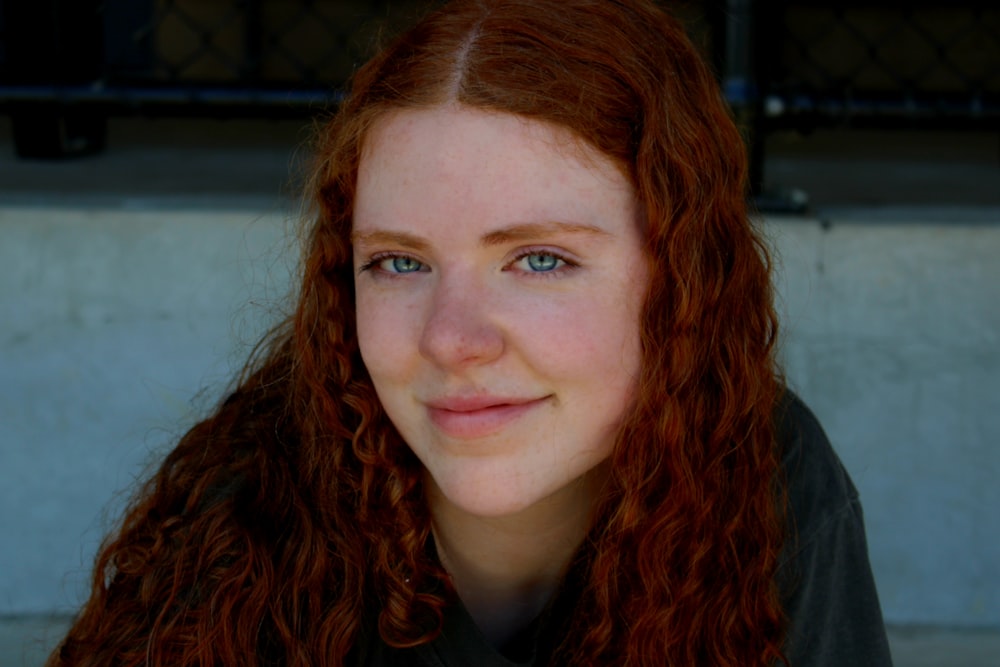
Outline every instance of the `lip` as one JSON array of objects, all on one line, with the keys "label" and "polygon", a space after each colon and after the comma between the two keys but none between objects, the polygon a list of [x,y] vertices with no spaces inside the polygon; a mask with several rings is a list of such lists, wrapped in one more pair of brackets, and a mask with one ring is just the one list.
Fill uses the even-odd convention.
[{"label": "lip", "polygon": [[427,402],[426,405],[430,419],[435,426],[446,435],[458,439],[475,439],[495,434],[545,402],[549,396],[535,399],[486,396],[474,397],[450,397]]}]

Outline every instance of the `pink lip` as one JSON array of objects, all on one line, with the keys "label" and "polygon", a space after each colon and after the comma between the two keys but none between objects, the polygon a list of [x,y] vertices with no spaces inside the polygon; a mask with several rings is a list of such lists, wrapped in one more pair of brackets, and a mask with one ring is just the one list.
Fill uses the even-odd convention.
[{"label": "pink lip", "polygon": [[479,396],[446,398],[428,402],[427,407],[431,421],[445,434],[453,438],[468,439],[480,438],[497,433],[508,425],[544,402],[548,397],[533,399]]}]

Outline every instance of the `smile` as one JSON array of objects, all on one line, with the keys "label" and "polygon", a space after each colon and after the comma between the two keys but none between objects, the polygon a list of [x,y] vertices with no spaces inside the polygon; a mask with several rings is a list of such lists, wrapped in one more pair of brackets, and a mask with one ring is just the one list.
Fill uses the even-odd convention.
[{"label": "smile", "polygon": [[459,439],[475,439],[495,434],[545,402],[550,397],[546,396],[538,399],[510,399],[491,397],[452,399],[431,402],[427,404],[428,413],[433,424],[447,436]]}]

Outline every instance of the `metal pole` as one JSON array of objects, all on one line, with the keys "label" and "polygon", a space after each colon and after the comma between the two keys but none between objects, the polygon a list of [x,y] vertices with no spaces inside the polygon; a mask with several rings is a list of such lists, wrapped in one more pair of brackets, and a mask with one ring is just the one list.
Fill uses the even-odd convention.
[{"label": "metal pole", "polygon": [[725,36],[722,68],[723,74],[722,84],[724,93],[731,106],[738,125],[744,136],[749,158],[749,178],[752,196],[760,195],[763,185],[763,134],[761,130],[761,109],[754,49],[755,23],[753,0],[725,0]]},{"label": "metal pole", "polygon": [[[103,66],[103,24],[98,0],[36,0],[32,2],[3,2],[6,47],[10,79],[15,83],[66,85],[95,82],[100,79]],[[11,116],[15,147],[19,156],[31,158],[55,158],[95,152],[103,148],[106,132],[105,119],[85,109],[52,104],[25,103],[12,105]]]}]

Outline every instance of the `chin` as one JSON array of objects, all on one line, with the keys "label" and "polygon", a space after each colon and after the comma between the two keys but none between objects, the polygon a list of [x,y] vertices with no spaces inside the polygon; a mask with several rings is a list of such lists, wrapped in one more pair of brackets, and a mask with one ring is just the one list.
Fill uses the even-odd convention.
[{"label": "chin", "polygon": [[497,518],[519,514],[533,505],[538,500],[521,493],[517,493],[509,487],[499,484],[499,488],[486,487],[479,485],[475,488],[470,488],[466,485],[443,492],[444,497],[454,508],[467,514],[487,518]]},{"label": "chin", "polygon": [[487,518],[497,518],[518,514],[530,508],[548,495],[538,490],[527,488],[508,477],[504,479],[501,475],[492,475],[487,480],[472,474],[462,474],[460,479],[442,479],[432,478],[432,484],[438,497],[457,511],[469,515]]}]

